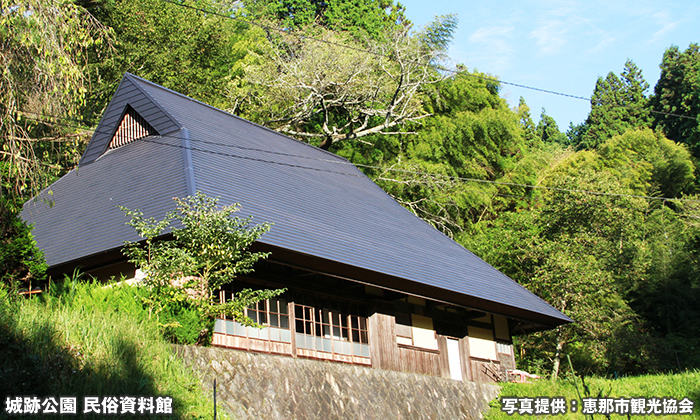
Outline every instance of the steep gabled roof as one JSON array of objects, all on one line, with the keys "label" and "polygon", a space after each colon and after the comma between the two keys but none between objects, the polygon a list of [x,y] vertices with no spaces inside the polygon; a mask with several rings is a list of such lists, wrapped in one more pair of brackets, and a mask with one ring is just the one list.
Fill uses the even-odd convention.
[{"label": "steep gabled roof", "polygon": [[[552,326],[570,322],[568,318],[485,262],[402,207],[344,158],[295,140],[134,76],[126,74],[85,153],[79,167],[56,182],[36,200],[26,204],[21,217],[35,224],[35,236],[50,265],[60,265],[121,246],[124,240],[138,240],[117,206],[140,209],[148,216],[159,218],[174,207],[170,197],[190,195],[197,191],[221,197],[221,204],[241,203],[243,215],[253,215],[257,222],[274,222],[272,230],[261,238],[260,245],[273,251],[272,257],[288,262],[324,267],[325,272],[388,288],[523,319],[545,326]],[[128,104],[160,134],[138,139],[115,149],[107,149]],[[53,207],[47,206],[41,198],[54,200]]]},{"label": "steep gabled roof", "polygon": [[93,162],[107,151],[111,142],[125,117],[129,115],[129,108],[146,121],[159,134],[166,135],[178,131],[182,126],[163,108],[146,93],[133,75],[127,74],[122,80],[99,123],[96,131],[88,145],[78,165],[83,165]]}]

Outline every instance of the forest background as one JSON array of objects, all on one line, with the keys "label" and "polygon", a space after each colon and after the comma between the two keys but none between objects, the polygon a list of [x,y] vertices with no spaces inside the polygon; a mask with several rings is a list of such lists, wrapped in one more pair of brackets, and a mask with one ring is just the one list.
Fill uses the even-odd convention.
[{"label": "forest background", "polygon": [[519,368],[557,375],[562,358],[568,354],[577,370],[592,374],[636,374],[700,368],[700,204],[697,170],[700,154],[700,47],[670,46],[660,59],[661,74],[653,89],[632,61],[597,81],[591,97],[591,110],[586,121],[563,132],[552,118],[542,112],[536,125],[523,98],[513,110],[500,95],[498,79],[463,67],[445,69],[447,47],[458,22],[457,15],[440,16],[424,28],[416,28],[405,18],[403,6],[390,0],[350,1],[196,0],[32,0],[0,8],[0,49],[3,73],[0,83],[1,270],[3,282],[26,282],[42,278],[45,269],[26,228],[16,216],[23,202],[75,165],[125,71],[348,158],[398,202],[575,320],[574,324],[541,333],[518,336],[516,343]]}]

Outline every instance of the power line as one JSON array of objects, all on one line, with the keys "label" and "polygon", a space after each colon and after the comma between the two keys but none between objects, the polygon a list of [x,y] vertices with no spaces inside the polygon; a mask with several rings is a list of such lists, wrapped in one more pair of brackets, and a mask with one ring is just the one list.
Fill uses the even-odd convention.
[{"label": "power line", "polygon": [[[177,6],[220,17],[261,28],[267,31],[276,32],[288,36],[296,37],[301,40],[307,39],[333,46],[373,55],[392,60],[395,58],[390,55],[381,53],[349,45],[326,40],[320,38],[293,33],[280,28],[273,27],[256,22],[249,21],[233,16],[220,13],[189,5],[173,0],[161,0],[164,2],[172,4]],[[407,60],[413,64],[434,68],[438,70],[455,74],[461,74],[470,77],[488,81],[500,83],[512,86],[550,94],[588,101],[590,101],[590,98],[539,88],[501,80],[491,77],[477,75],[462,71],[448,68],[443,66],[426,63],[422,63],[417,61]]]},{"label": "power line", "polygon": [[[259,27],[267,31],[277,32],[283,35],[295,37],[301,40],[307,39],[333,46],[377,56],[391,60],[395,59],[393,56],[349,45],[326,40],[320,38],[298,34],[280,28],[276,28],[256,22],[249,21],[229,15],[189,5],[173,0],[163,0],[161,1],[185,8],[235,21],[241,23]],[[507,85],[548,94],[556,95],[591,102],[592,98],[565,93],[547,89],[530,86],[518,83],[501,80],[496,78],[479,75],[463,71],[452,69],[442,66],[436,64],[424,63],[412,60],[406,60],[415,65],[435,68],[437,70],[454,74]],[[650,113],[687,119],[696,120],[694,117],[678,114],[648,109]],[[624,108],[635,109],[637,108],[627,105],[620,105]]]},{"label": "power line", "polygon": [[[189,142],[226,147],[275,155],[328,163],[386,171],[437,178],[446,182],[461,181],[503,186],[517,187],[550,191],[574,193],[612,197],[619,197],[666,201],[691,202],[700,202],[700,200],[696,200],[617,193],[577,189],[572,189],[510,182],[487,180],[473,178],[454,176],[382,166],[353,163],[341,157],[337,159],[324,159],[303,155],[299,155],[251,147],[218,142],[190,137]],[[180,148],[200,152],[285,166],[352,176],[360,176],[356,174],[315,167],[253,157],[193,147],[188,147],[178,144],[172,144],[158,141],[153,137],[146,137],[138,140],[166,146]],[[159,135],[160,138],[180,139],[180,135]],[[111,133],[96,131],[96,133],[107,134]],[[388,177],[385,181],[391,181]]]},{"label": "power line", "polygon": [[[471,182],[504,186],[511,186],[524,188],[604,196],[634,198],[654,200],[688,202],[700,202],[700,200],[696,200],[638,195],[575,189],[571,189],[528,184],[516,183],[455,176],[403,169],[383,166],[354,163],[341,157],[337,159],[323,159],[257,148],[193,138],[190,137],[190,141],[205,144],[233,148],[307,160],[331,163],[384,171],[390,171],[413,175],[427,176],[442,179],[446,181],[454,181]],[[354,176],[358,175],[345,172],[341,172],[307,166],[269,160],[204,149],[200,149],[178,145],[154,141],[152,136],[139,139],[139,141],[145,141],[171,147],[185,148],[190,150],[236,158],[252,160],[267,163],[312,170]],[[181,139],[179,136],[165,134],[158,137],[165,138]],[[111,135],[108,132],[96,130],[92,133]],[[43,116],[36,113],[29,113],[34,115]]]}]

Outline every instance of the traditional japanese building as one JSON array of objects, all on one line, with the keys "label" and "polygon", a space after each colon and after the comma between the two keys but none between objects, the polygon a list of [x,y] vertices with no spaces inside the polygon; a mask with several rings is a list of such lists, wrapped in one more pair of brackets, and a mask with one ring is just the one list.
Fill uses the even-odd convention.
[{"label": "traditional japanese building", "polygon": [[60,179],[23,207],[21,218],[34,225],[33,233],[54,275],[78,268],[101,279],[121,273],[133,277],[135,270],[120,252],[124,242],[139,240],[118,206],[142,210],[146,217],[160,218],[175,207],[172,198],[192,195],[198,191],[220,198],[220,204],[241,203],[243,216],[252,215],[257,222],[272,222],[274,227],[254,245],[257,250],[272,252],[269,258],[256,264],[254,273],[239,278],[219,296],[225,300],[241,288],[287,288],[286,294],[249,308],[246,314],[267,328],[248,328],[230,319],[217,320],[212,344],[223,347],[364,365],[382,369],[420,373],[464,380],[495,381],[505,368],[515,368],[511,336],[555,327],[572,320],[401,206],[347,160],[126,73],[105,112],[77,168]]}]

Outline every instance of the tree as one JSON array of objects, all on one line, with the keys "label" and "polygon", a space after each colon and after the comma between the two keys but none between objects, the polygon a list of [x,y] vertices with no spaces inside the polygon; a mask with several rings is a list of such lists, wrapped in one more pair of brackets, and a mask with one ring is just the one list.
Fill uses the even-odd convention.
[{"label": "tree", "polygon": [[[176,212],[169,212],[161,222],[151,218],[145,219],[142,212],[121,208],[131,220],[127,224],[135,229],[140,236],[146,239],[144,243],[127,243],[123,251],[129,260],[144,271],[148,286],[152,288],[154,301],[166,294],[162,291],[176,289],[175,299],[180,301],[185,294],[209,317],[226,315],[245,325],[258,326],[243,314],[247,306],[283,293],[285,289],[253,291],[246,289],[236,294],[234,299],[226,303],[217,302],[214,292],[233,282],[237,276],[253,271],[253,266],[258,260],[266,258],[269,254],[260,252],[250,252],[249,247],[271,227],[268,223],[253,225],[250,218],[240,218],[232,215],[240,209],[237,204],[217,208],[218,199],[208,197],[201,193],[182,199],[176,199]],[[171,231],[173,238],[172,242],[159,239],[165,231]],[[180,228],[174,226],[174,221],[179,222]]]},{"label": "tree", "polygon": [[8,285],[12,288],[17,289],[22,285],[36,284],[44,279],[47,267],[41,252],[37,247],[35,241],[31,235],[31,228],[13,214],[10,206],[0,205],[0,220],[4,220],[0,227],[0,288]]},{"label": "tree", "polygon": [[441,20],[442,33],[433,27],[432,36],[410,36],[406,28],[398,28],[388,33],[384,40],[372,42],[368,50],[344,34],[315,28],[316,39],[281,36],[274,39],[254,63],[246,67],[246,83],[235,88],[236,94],[232,99],[233,111],[281,132],[315,144],[326,149],[339,142],[358,139],[377,134],[398,134],[404,124],[424,118],[428,115],[423,109],[419,94],[424,87],[440,79],[431,64],[444,50],[435,49],[445,46],[436,37],[451,37],[454,19]]},{"label": "tree", "polygon": [[0,64],[4,73],[0,81],[0,195],[15,212],[21,204],[77,162],[78,152],[84,134],[75,128],[76,123],[69,121],[78,115],[78,109],[86,95],[84,63],[88,49],[95,44],[107,40],[105,30],[92,16],[83,9],[66,0],[30,0],[7,7],[3,6],[0,16]]},{"label": "tree", "polygon": [[[126,71],[219,108],[227,106],[226,90],[230,79],[243,76],[242,65],[248,52],[256,50],[258,44],[264,40],[264,32],[258,27],[236,20],[228,19],[217,14],[232,14],[233,2],[221,1],[203,1],[192,4],[193,8],[156,0],[81,0],[102,22],[114,32],[114,50],[110,55],[100,48],[94,49],[90,69],[92,91],[89,100],[82,109],[87,121],[96,122]],[[194,9],[210,10],[214,13],[209,14]]]},{"label": "tree", "polygon": [[519,100],[519,104],[516,111],[520,119],[520,123],[523,128],[524,136],[526,143],[531,144],[536,144],[541,140],[541,136],[538,136],[536,127],[532,119],[529,106],[526,103],[522,95]]},{"label": "tree", "polygon": [[542,142],[550,143],[567,144],[567,137],[560,131],[556,122],[551,116],[547,115],[545,109],[543,108],[540,116],[540,120],[536,128],[536,132]]},{"label": "tree", "polygon": [[311,0],[289,0],[283,1],[261,0],[246,0],[243,16],[254,20],[269,19],[286,30],[302,30],[311,25],[318,25],[326,29],[334,31],[348,31],[356,40],[363,41],[381,38],[385,33],[394,31],[397,25],[407,27],[411,24],[404,15],[404,7],[400,4],[394,4],[392,0],[372,0],[368,1],[338,0],[327,1]]},{"label": "tree", "polygon": [[695,168],[690,154],[684,145],[676,143],[668,139],[660,133],[655,133],[648,129],[642,130],[630,130],[621,135],[617,135],[601,144],[598,149],[598,160],[603,168],[616,176],[620,183],[632,193],[640,195],[661,195],[668,198],[677,198],[694,192],[696,179]]},{"label": "tree", "polygon": [[0,269],[2,281],[16,286],[43,279],[46,268],[42,255],[30,234],[30,228],[16,216],[24,202],[76,164],[86,133],[71,120],[77,116],[79,107],[85,97],[84,61],[88,50],[94,44],[109,41],[105,29],[85,10],[66,0],[31,0],[0,6],[0,65],[2,72],[0,79]]},{"label": "tree", "polygon": [[654,115],[654,126],[662,129],[665,135],[670,139],[687,145],[696,159],[700,157],[700,46],[696,43],[692,43],[682,54],[677,46],[673,46],[666,50],[661,65],[661,75],[655,87],[651,102],[652,109],[657,112]]},{"label": "tree", "polygon": [[549,369],[556,378],[564,354],[570,354],[576,368],[595,373],[604,373],[623,364],[626,360],[617,360],[618,365],[612,366],[607,354],[619,344],[615,339],[618,329],[636,321],[636,316],[623,299],[616,280],[619,272],[629,272],[631,257],[635,249],[635,228],[639,213],[627,209],[644,205],[640,200],[623,197],[607,197],[584,194],[576,190],[614,190],[618,188],[615,179],[607,173],[597,173],[590,168],[580,168],[574,175],[558,177],[550,186],[557,189],[549,192],[529,210],[500,214],[497,219],[484,221],[476,225],[464,238],[467,246],[487,261],[573,319],[576,323],[520,338],[517,343],[521,349],[521,367],[537,370]]},{"label": "tree", "polygon": [[[374,142],[374,146],[353,147],[354,152],[339,151],[354,161],[382,167],[366,171],[381,187],[411,211],[448,235],[458,238],[471,224],[485,217],[491,217],[498,210],[518,205],[509,197],[528,193],[523,187],[488,182],[493,181],[516,184],[527,184],[536,182],[534,175],[543,162],[536,158],[538,145],[529,145],[525,142],[518,116],[499,95],[499,81],[480,73],[464,71],[432,85],[425,90],[425,109],[433,115],[422,120],[418,135],[397,137],[392,144],[386,136]],[[377,152],[377,146],[381,147],[381,154]]]},{"label": "tree", "polygon": [[645,92],[648,90],[649,86],[642,76],[641,71],[632,60],[627,60],[620,78],[611,71],[605,79],[598,78],[591,100],[591,110],[584,124],[585,128],[580,136],[580,143],[576,144],[579,149],[593,149],[610,137],[634,128],[645,128],[650,126],[650,113],[648,109],[648,99]]}]

